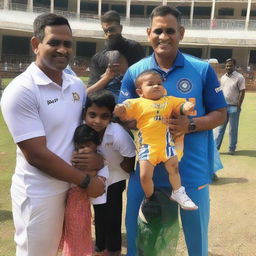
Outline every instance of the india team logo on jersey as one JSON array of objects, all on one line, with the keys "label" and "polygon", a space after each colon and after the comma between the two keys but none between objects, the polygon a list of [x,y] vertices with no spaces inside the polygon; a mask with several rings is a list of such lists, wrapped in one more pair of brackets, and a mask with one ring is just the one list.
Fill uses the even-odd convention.
[{"label": "india team logo on jersey", "polygon": [[79,101],[80,99],[80,97],[78,93],[76,92],[72,92],[73,99],[74,103],[75,101]]},{"label": "india team logo on jersey", "polygon": [[190,92],[192,89],[192,83],[190,82],[191,81],[185,78],[182,79],[180,79],[177,83],[177,87],[180,92],[185,94]]}]

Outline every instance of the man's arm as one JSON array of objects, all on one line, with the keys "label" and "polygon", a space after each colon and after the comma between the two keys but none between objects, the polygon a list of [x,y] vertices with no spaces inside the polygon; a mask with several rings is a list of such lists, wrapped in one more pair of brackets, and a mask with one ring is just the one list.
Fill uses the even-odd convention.
[{"label": "man's arm", "polygon": [[97,91],[104,89],[110,81],[110,80],[114,78],[115,74],[115,73],[111,65],[108,65],[108,66],[104,74],[102,75],[101,76],[99,80],[93,84],[90,85],[87,89],[87,94],[90,94]]},{"label": "man's arm", "polygon": [[130,174],[131,173],[134,171],[135,161],[135,157],[130,157],[132,158],[126,157],[124,157],[124,159],[120,164],[121,168],[126,172]]},{"label": "man's arm", "polygon": [[241,109],[242,104],[244,99],[245,93],[245,89],[244,89],[240,91],[239,94],[238,107]]},{"label": "man's arm", "polygon": [[[85,179],[86,174],[71,166],[47,148],[46,142],[46,138],[43,136],[30,139],[17,143],[19,148],[20,148],[29,164],[39,169],[43,172],[57,179],[68,182],[73,183],[77,185],[81,185]],[[102,181],[96,178],[92,178],[86,190],[89,196],[96,197],[104,193],[104,185]]]},{"label": "man's arm", "polygon": [[[205,115],[205,116],[193,118],[194,122],[195,122],[196,128],[193,132],[195,132],[214,129],[216,127],[224,123],[226,119],[227,115],[226,108],[220,108],[220,109],[212,111]],[[179,115],[181,116],[174,116],[178,118],[176,118],[170,119],[168,123],[169,123],[169,128],[173,135],[178,136],[189,133],[189,119],[188,117]]]},{"label": "man's arm", "polygon": [[90,86],[94,84],[99,80],[100,80],[101,76],[104,72],[106,68],[103,71],[102,68],[100,66],[100,62],[102,58],[100,58],[100,56],[101,52],[99,53],[97,53],[92,57],[89,69],[90,69],[89,75],[89,79],[88,84]]}]

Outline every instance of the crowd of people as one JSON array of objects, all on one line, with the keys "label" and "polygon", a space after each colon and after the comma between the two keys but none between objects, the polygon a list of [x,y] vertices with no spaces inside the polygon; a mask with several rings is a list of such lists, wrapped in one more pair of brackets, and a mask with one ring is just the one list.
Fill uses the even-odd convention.
[{"label": "crowd of people", "polygon": [[[72,31],[67,18],[54,14],[41,14],[34,21],[34,34],[31,40],[31,46],[36,58],[24,72],[13,80],[6,88],[2,97],[1,106],[3,115],[17,148],[16,167],[13,175],[11,188],[12,208],[15,231],[16,256],[56,256],[59,250],[65,256],[121,256],[122,235],[121,230],[123,208],[126,207],[126,218],[127,256],[139,256],[137,243],[138,225],[138,215],[141,206],[145,217],[162,216],[154,196],[156,188],[173,188],[173,193],[169,196],[170,202],[174,200],[181,206],[180,213],[184,234],[189,256],[208,256],[208,227],[210,216],[209,185],[217,168],[215,164],[217,160],[216,147],[212,130],[219,126],[226,126],[227,104],[231,122],[230,110],[235,104],[238,113],[243,100],[245,87],[241,77],[237,74],[233,67],[235,63],[233,59],[227,60],[227,75],[220,82],[210,64],[192,56],[179,52],[179,44],[186,32],[181,23],[181,13],[175,8],[168,6],[158,6],[151,13],[150,24],[146,32],[154,53],[146,58],[142,46],[138,43],[123,37],[119,14],[115,11],[108,11],[101,18],[101,25],[105,35],[105,48],[93,56],[90,68],[89,86],[85,89],[83,82],[68,67],[72,53]],[[231,76],[240,81],[231,103],[225,97],[234,92],[236,85],[228,88],[232,80]],[[91,222],[92,224],[91,203],[93,204],[95,231],[95,242],[92,246]],[[136,150],[134,140],[138,133],[139,140],[138,147],[138,163],[135,162]],[[123,192],[126,186],[128,180],[127,195],[127,204],[123,206]],[[175,219],[178,215],[177,203],[169,215]],[[233,133],[230,152],[235,151],[236,137]],[[220,147],[222,138],[217,138],[217,147]],[[236,121],[238,126],[238,115]]]}]

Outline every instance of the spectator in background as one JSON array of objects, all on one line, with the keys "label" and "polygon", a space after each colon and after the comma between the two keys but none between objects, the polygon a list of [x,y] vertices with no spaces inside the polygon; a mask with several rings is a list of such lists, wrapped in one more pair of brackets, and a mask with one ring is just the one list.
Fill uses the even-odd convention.
[{"label": "spectator in background", "polygon": [[[106,71],[96,83],[91,86],[87,89],[87,93],[89,94],[99,90],[105,89],[111,92],[115,98],[115,102],[117,103],[119,94],[120,92],[121,82],[122,78],[128,67],[128,63],[126,59],[119,51],[115,50],[111,51],[106,51],[105,55],[108,67],[107,67]],[[105,82],[108,81],[107,83]]]},{"label": "spectator in background", "polygon": [[226,73],[222,76],[220,81],[222,90],[226,101],[228,105],[227,108],[227,119],[225,123],[214,130],[214,134],[216,145],[218,150],[220,149],[226,128],[229,122],[229,149],[228,153],[231,155],[234,155],[236,148],[237,144],[238,132],[239,118],[242,104],[244,99],[245,93],[245,80],[242,74],[238,73],[235,69],[236,64],[236,60],[232,58],[228,58],[225,63]]},{"label": "spectator in background", "polygon": [[[109,63],[108,57],[106,56],[106,52],[109,51],[118,50],[126,59],[128,63],[128,67],[135,63],[141,59],[145,56],[144,50],[138,42],[122,37],[122,31],[123,27],[120,23],[120,15],[115,10],[110,10],[104,14],[101,18],[101,25],[105,35],[106,40],[105,42],[105,49],[99,52],[94,55],[91,61],[90,70],[90,75],[88,85],[91,86],[103,78],[104,80],[104,86],[106,86],[110,80],[114,77],[115,72],[113,64]],[[109,71],[113,75],[111,76],[107,75]],[[101,84],[100,89],[103,88]]]}]

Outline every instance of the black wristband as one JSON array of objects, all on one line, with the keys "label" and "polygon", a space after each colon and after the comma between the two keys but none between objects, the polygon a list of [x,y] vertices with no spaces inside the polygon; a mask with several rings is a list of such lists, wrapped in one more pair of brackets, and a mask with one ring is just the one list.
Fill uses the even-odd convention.
[{"label": "black wristband", "polygon": [[91,180],[91,176],[90,175],[86,175],[86,176],[82,182],[79,186],[81,188],[86,189],[89,185]]}]

